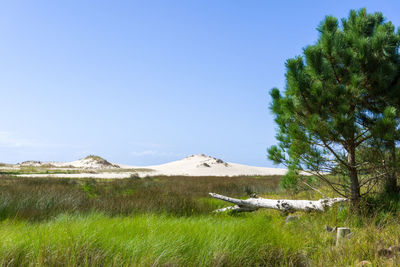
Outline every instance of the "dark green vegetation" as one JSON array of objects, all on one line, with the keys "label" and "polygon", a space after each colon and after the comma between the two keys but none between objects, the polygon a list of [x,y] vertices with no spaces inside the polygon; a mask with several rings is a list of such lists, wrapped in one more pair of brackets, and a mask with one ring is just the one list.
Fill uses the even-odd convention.
[{"label": "dark green vegetation", "polygon": [[[397,192],[397,174],[398,165],[397,145],[400,140],[399,122],[400,100],[400,33],[391,22],[386,22],[381,13],[368,14],[364,8],[358,11],[352,10],[348,17],[340,21],[334,17],[328,16],[323,20],[318,29],[320,34],[316,44],[305,47],[303,55],[287,61],[286,86],[283,96],[275,87],[271,93],[273,100],[271,107],[279,127],[277,138],[280,144],[269,149],[270,158],[276,162],[286,164],[290,170],[283,183],[285,187],[295,189],[298,183],[300,170],[311,171],[328,184],[337,194],[350,198],[354,209],[358,210],[362,193],[366,194],[378,184],[384,184],[386,192]],[[325,178],[327,173],[336,174],[336,182]]]}]

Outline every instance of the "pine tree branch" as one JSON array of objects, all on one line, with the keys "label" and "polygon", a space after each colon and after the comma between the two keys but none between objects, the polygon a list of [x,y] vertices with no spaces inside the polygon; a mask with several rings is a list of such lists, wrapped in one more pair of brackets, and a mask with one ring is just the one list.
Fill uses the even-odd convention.
[{"label": "pine tree branch", "polygon": [[323,197],[327,198],[327,196],[321,192],[321,191],[316,188],[313,187],[307,183],[303,181],[302,182],[302,183],[309,187],[313,190],[317,192],[323,196]]},{"label": "pine tree branch", "polygon": [[326,148],[335,156],[337,160],[348,168],[351,168],[351,166],[346,162],[339,157],[339,155],[337,155],[337,154],[325,141],[321,139],[321,140]]},{"label": "pine tree branch", "polygon": [[334,63],[332,61],[333,57],[334,56],[330,55],[327,57],[331,67],[333,71],[335,77],[338,84],[341,84],[341,82],[337,74],[336,69],[334,66]]},{"label": "pine tree branch", "polygon": [[[372,135],[369,135],[365,137],[355,143],[357,147],[358,146],[361,145],[361,144],[371,138],[372,138]],[[358,136],[356,139],[356,141],[358,137],[359,138]]]},{"label": "pine tree branch", "polygon": [[325,176],[326,175],[323,175],[317,171],[313,172],[314,171],[303,170],[302,171],[310,174],[315,175],[322,180],[332,188],[332,190],[341,196],[346,197],[346,195],[341,192],[339,192],[341,191],[334,186],[336,185],[345,188],[345,186],[341,184],[338,184],[328,180]]}]

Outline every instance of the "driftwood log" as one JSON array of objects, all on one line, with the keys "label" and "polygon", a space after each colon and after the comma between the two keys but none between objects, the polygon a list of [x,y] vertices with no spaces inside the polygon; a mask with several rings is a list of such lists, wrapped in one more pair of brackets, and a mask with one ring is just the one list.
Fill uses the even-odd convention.
[{"label": "driftwood log", "polygon": [[287,200],[283,199],[279,200],[272,199],[258,198],[250,198],[245,200],[233,198],[221,195],[214,193],[209,193],[211,197],[235,204],[236,205],[216,210],[215,212],[221,212],[229,210],[239,212],[248,212],[257,210],[261,208],[273,209],[281,211],[285,213],[292,213],[296,211],[324,211],[328,208],[337,203],[344,202],[348,200],[345,198],[328,198],[320,199],[315,201],[309,200]]}]

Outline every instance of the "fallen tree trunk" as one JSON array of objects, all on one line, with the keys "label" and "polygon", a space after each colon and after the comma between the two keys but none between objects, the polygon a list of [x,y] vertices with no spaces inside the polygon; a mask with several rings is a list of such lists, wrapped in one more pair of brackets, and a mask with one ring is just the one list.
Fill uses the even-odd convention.
[{"label": "fallen tree trunk", "polygon": [[228,207],[217,210],[214,212],[221,212],[229,210],[232,211],[241,212],[248,211],[246,212],[254,211],[261,208],[275,209],[287,213],[291,213],[297,211],[324,211],[328,208],[332,206],[333,204],[347,201],[347,198],[330,198],[320,199],[315,201],[309,200],[280,200],[260,198],[251,198],[244,200],[229,197],[221,195],[214,193],[209,193],[211,197],[235,204],[235,206]]}]

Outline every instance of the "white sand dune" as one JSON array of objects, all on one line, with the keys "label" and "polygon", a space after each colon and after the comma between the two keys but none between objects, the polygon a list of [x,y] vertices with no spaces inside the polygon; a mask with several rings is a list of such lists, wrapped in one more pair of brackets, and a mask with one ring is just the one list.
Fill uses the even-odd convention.
[{"label": "white sand dune", "polygon": [[156,171],[150,175],[155,173],[159,175],[175,175],[198,176],[228,176],[251,175],[284,175],[287,171],[286,169],[272,168],[258,167],[228,162],[202,154],[196,154],[180,160],[160,165],[150,166],[145,167]]},{"label": "white sand dune", "polygon": [[[59,177],[82,178],[125,178],[130,177],[133,173],[142,177],[160,175],[173,176],[171,175],[188,176],[255,176],[282,175],[286,174],[287,169],[259,167],[227,162],[213,157],[202,154],[197,154],[185,158],[181,160],[171,162],[159,165],[145,166],[134,166],[111,163],[97,156],[89,156],[83,159],[77,161],[62,163],[53,162],[52,165],[58,168],[71,168],[84,170],[82,172],[70,174],[65,173],[49,174],[25,174],[19,176],[30,177]],[[118,172],[112,170],[118,168]],[[105,168],[108,170],[102,172]]]},{"label": "white sand dune", "polygon": [[113,164],[102,158],[98,156],[90,155],[86,157],[85,158],[74,161],[68,162],[49,162],[31,161],[27,161],[17,164],[20,166],[46,167],[65,168],[91,169],[110,169],[119,168],[121,167],[117,164]]}]

